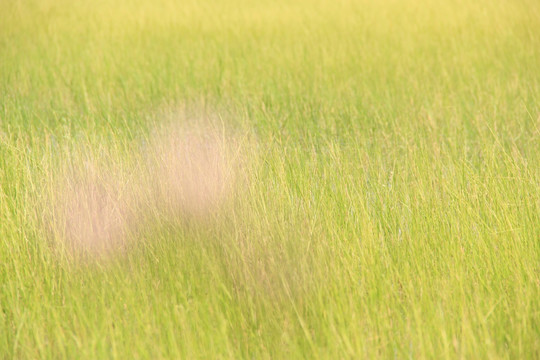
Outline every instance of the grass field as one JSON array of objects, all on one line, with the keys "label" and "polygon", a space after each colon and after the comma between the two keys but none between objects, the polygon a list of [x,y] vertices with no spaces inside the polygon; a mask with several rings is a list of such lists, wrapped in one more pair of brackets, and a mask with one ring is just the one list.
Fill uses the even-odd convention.
[{"label": "grass field", "polygon": [[[540,359],[540,3],[536,0],[270,1],[0,0],[0,359],[257,358],[400,358]],[[191,196],[196,210],[155,193],[163,178],[160,136],[173,136],[179,127],[205,144],[223,144],[214,152],[196,155],[226,168],[227,182],[206,169],[194,173],[196,184],[232,183],[225,195],[199,206],[211,190]],[[86,245],[97,238],[116,241],[107,252],[96,252]],[[111,233],[117,219],[123,220],[122,231]],[[84,236],[83,244],[73,245],[73,238]]]}]

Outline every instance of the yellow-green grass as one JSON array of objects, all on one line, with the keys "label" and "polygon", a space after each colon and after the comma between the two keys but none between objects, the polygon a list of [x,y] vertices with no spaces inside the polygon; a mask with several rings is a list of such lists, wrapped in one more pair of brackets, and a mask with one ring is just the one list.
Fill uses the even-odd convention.
[{"label": "yellow-green grass", "polygon": [[[540,4],[537,0],[271,1],[130,1],[0,0],[0,358],[450,358],[496,358],[519,359],[540,357]],[[211,117],[241,138],[242,181],[226,204],[204,221],[166,218],[153,211],[127,237],[131,245],[111,258],[83,261],[58,250],[58,239],[44,226],[48,206],[54,207],[55,178],[70,168],[80,168],[89,160],[113,169],[122,184],[147,176],[139,168],[149,139],[171,116],[188,128]],[[142,209],[149,204],[142,185],[131,191]]]}]

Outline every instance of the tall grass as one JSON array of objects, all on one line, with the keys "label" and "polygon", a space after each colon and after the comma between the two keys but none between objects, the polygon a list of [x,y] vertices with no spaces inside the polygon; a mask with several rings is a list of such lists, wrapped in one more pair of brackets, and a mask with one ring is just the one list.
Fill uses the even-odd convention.
[{"label": "tall grass", "polygon": [[[111,1],[19,0],[0,3],[0,358],[540,358],[540,3],[532,0],[437,1],[433,0],[377,1],[168,1],[117,0]],[[132,182],[152,184],[158,176],[142,166],[154,132],[172,119],[184,127],[198,126],[212,117],[219,131],[236,133],[242,163],[239,183],[224,203],[203,220],[162,214],[142,185],[130,188]],[[113,256],[82,261],[61,248],[61,236],[47,227],[47,211],[63,193],[56,180],[91,161],[137,199],[136,211],[146,215],[126,237],[127,246]]]}]

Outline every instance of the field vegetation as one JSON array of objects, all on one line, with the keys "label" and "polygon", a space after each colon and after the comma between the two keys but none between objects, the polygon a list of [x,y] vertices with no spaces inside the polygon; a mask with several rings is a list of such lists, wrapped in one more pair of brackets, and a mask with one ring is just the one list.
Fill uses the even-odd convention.
[{"label": "field vegetation", "polygon": [[540,358],[540,2],[533,0],[478,0],[286,1],[0,0],[0,358],[102,359],[111,358],[316,358],[339,359],[380,358],[513,359]]}]

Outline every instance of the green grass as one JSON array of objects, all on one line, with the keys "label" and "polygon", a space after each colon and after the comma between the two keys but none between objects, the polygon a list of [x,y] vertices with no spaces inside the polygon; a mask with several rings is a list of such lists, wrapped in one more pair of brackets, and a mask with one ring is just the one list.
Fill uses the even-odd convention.
[{"label": "green grass", "polygon": [[[0,358],[235,358],[496,358],[511,359],[540,358],[540,4],[537,0],[273,1],[139,1],[0,0]],[[235,190],[234,199],[208,221],[170,221],[155,215],[129,237],[131,247],[112,259],[83,261],[59,254],[42,220],[57,176],[90,160],[115,168],[122,183],[130,182],[147,138],[179,108],[184,109],[176,120],[197,126],[197,117],[213,116],[243,138],[246,160],[242,172],[245,184]]]}]

